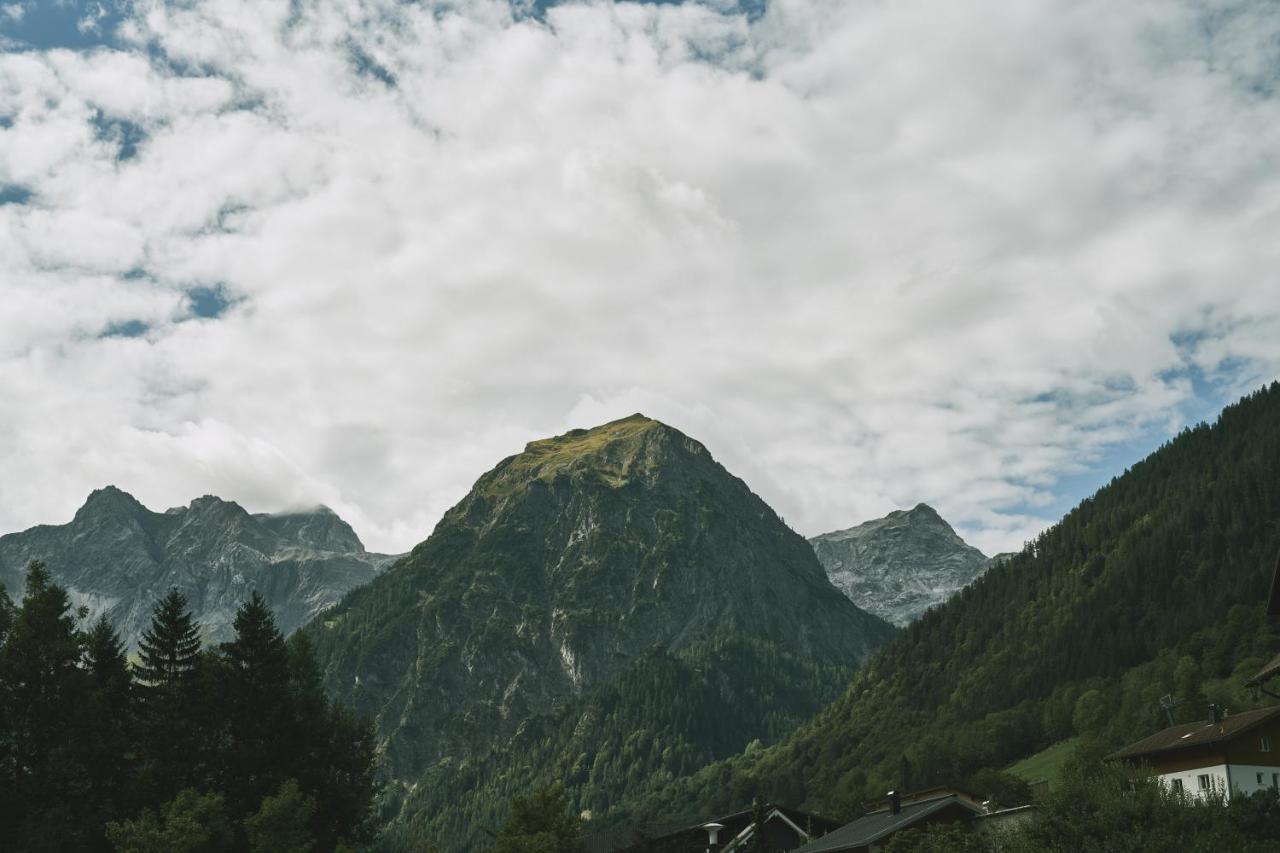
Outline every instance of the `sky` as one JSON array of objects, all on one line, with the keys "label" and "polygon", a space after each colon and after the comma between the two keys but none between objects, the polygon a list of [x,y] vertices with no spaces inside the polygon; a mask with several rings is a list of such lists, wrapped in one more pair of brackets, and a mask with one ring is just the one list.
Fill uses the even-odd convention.
[{"label": "sky", "polygon": [[324,503],[349,520],[370,549],[399,552],[422,540],[479,475],[532,440],[643,411],[697,438],[800,532],[812,536],[927,501],[986,553],[1015,550],[1096,488],[1178,432],[1280,374],[1280,19],[1269,2],[1044,0],[773,0],[664,3],[335,0],[0,0],[0,532],[68,520],[91,489],[113,483],[158,510],[212,493],[264,512]]}]

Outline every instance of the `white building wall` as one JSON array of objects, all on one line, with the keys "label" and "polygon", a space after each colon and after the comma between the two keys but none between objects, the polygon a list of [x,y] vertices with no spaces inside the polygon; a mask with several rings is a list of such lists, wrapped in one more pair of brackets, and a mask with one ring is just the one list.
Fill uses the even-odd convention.
[{"label": "white building wall", "polygon": [[[1211,791],[1230,798],[1232,793],[1248,795],[1258,791],[1275,787],[1280,788],[1280,766],[1230,765],[1222,764],[1159,775],[1157,778],[1168,788],[1176,787],[1175,780],[1180,780],[1183,791],[1194,798],[1202,799]],[[1201,776],[1208,776],[1209,788],[1201,787]],[[1229,778],[1231,791],[1227,791]]]},{"label": "white building wall", "polygon": [[1263,766],[1231,764],[1230,769],[1232,785],[1236,792],[1246,795],[1262,790],[1280,789],[1280,766]]},{"label": "white building wall", "polygon": [[[1210,791],[1225,795],[1227,791],[1227,764],[1206,767],[1189,769],[1172,773],[1162,774],[1157,777],[1166,787],[1174,788],[1179,786],[1175,783],[1181,781],[1181,788],[1187,795],[1199,799],[1204,798]],[[1208,776],[1209,788],[1201,788],[1200,781],[1200,776]]]}]

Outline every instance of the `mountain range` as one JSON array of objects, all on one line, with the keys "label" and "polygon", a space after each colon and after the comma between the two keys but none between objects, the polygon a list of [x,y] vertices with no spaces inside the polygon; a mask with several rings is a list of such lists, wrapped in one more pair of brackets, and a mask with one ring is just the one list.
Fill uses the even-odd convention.
[{"label": "mountain range", "polygon": [[228,640],[237,607],[257,589],[272,607],[280,628],[287,634],[339,600],[348,591],[371,580],[397,557],[367,552],[350,526],[326,507],[278,514],[251,514],[235,503],[208,495],[161,513],[149,510],[128,493],[110,486],[94,491],[67,524],[40,526],[0,537],[0,582],[16,597],[22,594],[26,566],[33,560],[43,560],[77,605],[87,607],[91,619],[106,614],[129,647],[135,646],[148,625],[154,603],[173,586],[185,594],[208,642]]},{"label": "mountain range", "polygon": [[909,510],[900,510],[848,529],[819,535],[809,540],[832,583],[860,607],[902,628],[974,581],[994,563],[1010,555],[989,558],[965,542],[933,508],[922,503]]},{"label": "mountain range", "polygon": [[986,559],[925,504],[806,542],[693,438],[641,415],[535,442],[483,475],[426,540],[401,558],[367,553],[349,526],[327,509],[262,516],[212,496],[157,514],[116,488],[97,490],[69,523],[0,537],[0,582],[17,592],[28,560],[44,559],[78,602],[109,617],[135,643],[155,600],[171,585],[186,591],[209,639],[225,638],[235,608],[253,588],[267,596],[286,632],[306,623],[329,693],[375,719],[388,784],[380,809],[391,844],[431,842],[446,850],[475,849],[504,817],[512,797],[546,784],[564,784],[570,804],[598,827],[699,818],[769,800],[839,816],[891,788],[963,783],[976,788],[1018,759],[1077,740],[1117,745],[1165,725],[1163,697],[1190,720],[1210,703],[1240,711],[1259,701],[1241,686],[1280,642],[1260,608],[1280,539],[1280,385],[1272,385],[1227,408],[1215,423],[1191,428],[1119,476],[1016,554]]}]

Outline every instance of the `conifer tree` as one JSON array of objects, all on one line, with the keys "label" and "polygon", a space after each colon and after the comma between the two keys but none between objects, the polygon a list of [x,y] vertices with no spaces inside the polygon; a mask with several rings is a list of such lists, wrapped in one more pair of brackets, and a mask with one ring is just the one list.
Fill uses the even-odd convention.
[{"label": "conifer tree", "polygon": [[277,628],[271,611],[262,596],[256,592],[239,609],[234,620],[235,638],[220,648],[222,662],[220,695],[224,706],[229,739],[224,776],[228,811],[235,818],[257,811],[264,797],[276,790],[296,769],[302,754],[291,709],[289,690],[289,658],[285,641]]},{"label": "conifer tree", "polygon": [[373,772],[375,743],[372,725],[329,700],[324,691],[309,635],[298,631],[287,640],[290,676],[289,689],[294,731],[301,749],[297,778],[303,789],[316,798],[318,806],[310,822],[320,850],[331,850],[339,841],[360,842],[370,840],[371,807],[377,788]]},{"label": "conifer tree", "polygon": [[201,646],[199,626],[189,610],[187,598],[177,588],[172,588],[154,608],[152,622],[139,644],[139,663],[135,670],[138,679],[148,688],[151,695],[160,692],[181,692],[189,688],[196,678]]},{"label": "conifer tree", "polygon": [[85,775],[79,748],[82,738],[90,737],[85,712],[89,684],[81,665],[85,638],[76,625],[83,612],[73,612],[66,590],[54,584],[44,563],[34,562],[29,566],[22,605],[12,611],[10,627],[0,652],[0,688],[6,728],[0,736],[0,800],[9,816],[0,846],[11,844],[10,849],[35,851],[59,849],[64,842],[73,847],[83,846],[84,821],[79,813],[85,806]]},{"label": "conifer tree", "polygon": [[133,684],[124,644],[105,616],[99,618],[87,633],[85,640],[85,668],[89,682],[88,714],[93,723],[92,737],[86,738],[83,745],[86,767],[89,805],[92,812],[92,825],[95,836],[107,821],[126,816],[133,811],[132,793],[135,771],[133,755],[136,731]]},{"label": "conifer tree", "polygon": [[139,720],[142,761],[140,787],[143,801],[153,807],[167,802],[183,788],[206,786],[209,778],[209,755],[219,747],[208,716],[212,710],[209,702],[202,701],[204,667],[202,662],[199,626],[189,611],[186,596],[173,587],[154,608],[152,622],[139,644],[139,662],[134,670],[140,682]]}]

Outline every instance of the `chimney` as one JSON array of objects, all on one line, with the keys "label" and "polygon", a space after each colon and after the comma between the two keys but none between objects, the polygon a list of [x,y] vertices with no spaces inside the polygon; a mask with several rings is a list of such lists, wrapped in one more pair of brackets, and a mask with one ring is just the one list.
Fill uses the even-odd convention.
[{"label": "chimney", "polygon": [[890,813],[895,815],[900,813],[901,809],[901,799],[898,791],[894,790],[889,792],[888,791],[889,807]]},{"label": "chimney", "polygon": [[703,825],[702,829],[708,833],[708,851],[714,851],[719,849],[718,834],[724,827],[722,824],[712,822]]},{"label": "chimney", "polygon": [[1223,716],[1222,709],[1215,703],[1211,703],[1209,707],[1211,714],[1213,724],[1221,724],[1223,720]]}]

